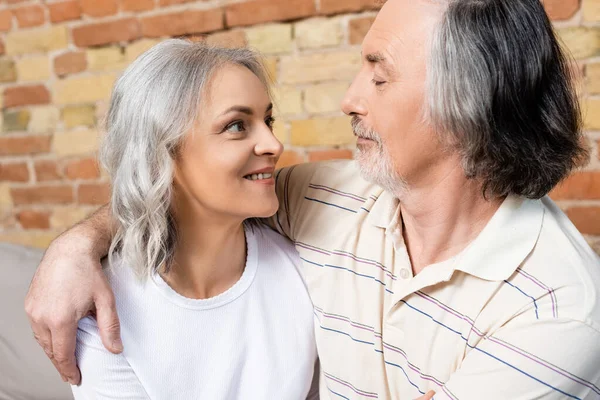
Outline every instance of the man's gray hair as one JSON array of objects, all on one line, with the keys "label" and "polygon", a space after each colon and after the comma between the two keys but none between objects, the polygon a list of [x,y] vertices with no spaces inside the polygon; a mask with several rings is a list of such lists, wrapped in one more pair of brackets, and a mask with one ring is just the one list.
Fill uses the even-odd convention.
[{"label": "man's gray hair", "polygon": [[445,140],[460,151],[466,176],[482,180],[485,197],[501,197],[512,194],[535,198],[544,196],[575,167],[587,161],[587,149],[583,143],[581,132],[581,117],[569,61],[559,44],[540,0],[448,0],[446,11],[433,37],[430,62],[428,68],[428,93],[427,116]]},{"label": "man's gray hair", "polygon": [[174,164],[185,134],[191,130],[211,77],[218,67],[228,64],[244,66],[254,73],[269,88],[268,79],[257,54],[247,49],[225,49],[179,39],[169,39],[153,47],[131,64],[115,84],[106,121],[107,132],[101,148],[101,162],[111,176],[112,189],[111,210],[117,229],[109,251],[110,264],[114,264],[114,255],[118,252],[125,264],[133,268],[140,277],[144,278],[162,266],[169,268],[176,240],[176,230],[171,207]]}]

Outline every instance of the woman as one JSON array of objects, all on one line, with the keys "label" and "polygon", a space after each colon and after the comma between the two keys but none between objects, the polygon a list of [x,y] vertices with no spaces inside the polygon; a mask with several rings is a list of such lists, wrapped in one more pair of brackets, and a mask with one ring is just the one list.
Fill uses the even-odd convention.
[{"label": "woman", "polygon": [[311,385],[316,358],[312,319],[312,306],[298,270],[300,260],[292,245],[272,231],[253,222],[251,218],[272,216],[279,207],[274,188],[274,169],[283,147],[272,133],[273,111],[266,76],[256,56],[250,50],[213,48],[180,40],[168,40],[150,49],[127,69],[115,85],[107,120],[107,133],[100,156],[111,177],[113,190],[111,205],[117,233],[112,243],[107,274],[115,294],[125,352],[118,355],[107,352],[102,345],[95,320],[88,317],[80,322],[76,355],[82,374],[81,386],[72,388],[76,399],[106,398],[133,399],[303,399],[312,394]]}]

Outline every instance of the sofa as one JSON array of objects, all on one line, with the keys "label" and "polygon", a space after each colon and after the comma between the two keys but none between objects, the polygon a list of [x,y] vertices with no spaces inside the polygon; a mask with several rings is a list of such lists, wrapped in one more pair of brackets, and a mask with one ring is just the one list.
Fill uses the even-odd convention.
[{"label": "sofa", "polygon": [[60,376],[35,340],[26,315],[24,311],[24,299],[35,270],[43,254],[40,250],[32,249],[0,242],[0,400],[69,400],[73,399],[70,386],[62,381]]}]

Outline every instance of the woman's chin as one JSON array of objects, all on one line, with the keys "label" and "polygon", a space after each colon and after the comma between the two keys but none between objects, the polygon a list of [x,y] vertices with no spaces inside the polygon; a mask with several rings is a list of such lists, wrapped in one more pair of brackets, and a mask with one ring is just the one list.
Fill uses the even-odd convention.
[{"label": "woman's chin", "polygon": [[257,207],[255,208],[257,209],[252,210],[252,214],[251,218],[267,218],[271,217],[277,213],[278,209],[278,202],[268,202],[272,204],[269,204],[266,202]]}]

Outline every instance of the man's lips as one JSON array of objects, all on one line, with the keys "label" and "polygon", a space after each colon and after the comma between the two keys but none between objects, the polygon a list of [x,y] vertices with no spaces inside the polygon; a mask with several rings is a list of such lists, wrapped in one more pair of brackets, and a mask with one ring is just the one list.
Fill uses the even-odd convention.
[{"label": "man's lips", "polygon": [[357,136],[357,144],[361,144],[370,143],[374,142],[374,140],[367,138],[359,136],[358,138]]}]

